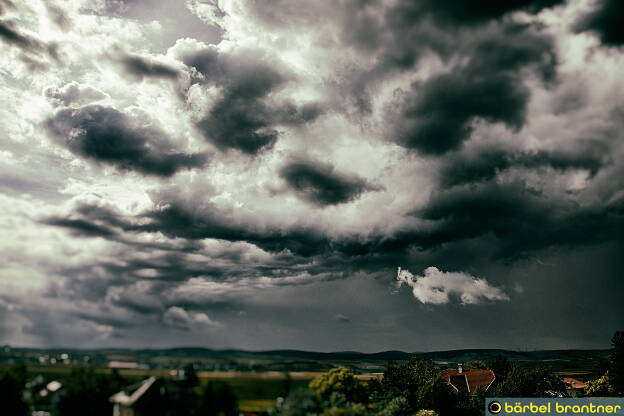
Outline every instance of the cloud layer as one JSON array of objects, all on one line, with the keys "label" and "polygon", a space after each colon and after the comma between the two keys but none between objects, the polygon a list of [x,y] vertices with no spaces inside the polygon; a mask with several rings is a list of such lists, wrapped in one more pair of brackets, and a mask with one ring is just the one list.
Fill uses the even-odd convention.
[{"label": "cloud layer", "polygon": [[[31,345],[175,345],[183,332],[188,344],[245,348],[396,349],[414,350],[487,347],[534,348],[602,347],[614,329],[623,326],[621,257],[624,226],[623,68],[620,1],[521,0],[494,2],[346,0],[337,3],[300,1],[54,1],[2,2],[0,9],[0,122],[3,127],[0,151],[0,229],[4,237],[0,248],[0,343]],[[394,275],[397,264],[425,273],[401,278],[413,291],[397,291]],[[494,334],[481,324],[486,317],[508,332]]]}]

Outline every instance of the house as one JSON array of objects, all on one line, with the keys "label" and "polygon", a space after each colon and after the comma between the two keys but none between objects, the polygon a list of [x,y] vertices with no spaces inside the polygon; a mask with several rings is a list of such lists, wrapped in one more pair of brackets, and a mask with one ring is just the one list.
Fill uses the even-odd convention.
[{"label": "house", "polygon": [[49,416],[54,408],[57,406],[63,393],[63,384],[60,380],[55,380],[48,382],[44,382],[42,377],[39,377],[25,385],[32,390],[25,391],[24,398],[29,399],[32,403],[32,415],[37,414],[41,416]]},{"label": "house", "polygon": [[166,391],[163,380],[154,377],[149,378],[127,388],[113,395],[108,400],[114,404],[113,412],[113,416],[136,416],[151,415],[155,414],[154,409],[163,410],[162,404],[165,400]]},{"label": "house", "polygon": [[463,371],[462,364],[459,364],[458,369],[454,370],[450,369],[444,370],[438,374],[438,377],[444,380],[456,390],[456,391],[466,393],[470,395],[476,395],[477,389],[481,388],[484,392],[488,390],[496,378],[494,372],[491,370],[477,370]]},{"label": "house", "polygon": [[567,391],[570,396],[575,396],[577,395],[585,389],[586,385],[586,383],[584,383],[576,379],[569,377],[563,377],[563,381],[566,387]]}]

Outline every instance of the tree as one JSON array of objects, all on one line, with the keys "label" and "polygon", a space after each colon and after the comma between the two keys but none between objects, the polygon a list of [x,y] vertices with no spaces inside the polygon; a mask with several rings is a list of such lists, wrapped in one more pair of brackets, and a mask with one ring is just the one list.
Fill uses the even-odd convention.
[{"label": "tree", "polygon": [[0,402],[3,414],[19,416],[24,416],[28,414],[28,405],[23,401],[22,392],[23,392],[26,380],[26,368],[22,365],[10,367],[0,374]]},{"label": "tree", "polygon": [[603,375],[608,371],[610,367],[610,363],[608,358],[604,358],[595,362],[592,368],[590,376],[594,379],[600,378]]},{"label": "tree", "polygon": [[470,361],[465,364],[464,368],[466,371],[477,370],[487,370],[488,368],[487,364],[484,362],[480,360],[472,360],[474,361]]},{"label": "tree", "polygon": [[292,391],[285,400],[281,408],[281,412],[282,416],[305,416],[320,413],[322,410],[320,398],[309,389],[298,389]]},{"label": "tree", "polygon": [[498,381],[504,380],[507,374],[511,369],[512,365],[506,358],[499,354],[492,363],[491,368],[495,375]]},{"label": "tree", "polygon": [[237,407],[237,399],[230,386],[222,382],[211,381],[206,384],[203,390],[200,401],[200,405],[198,415],[205,416],[215,416],[222,413],[225,416],[235,416],[238,414]]},{"label": "tree", "polygon": [[66,380],[63,389],[63,394],[57,406],[58,414],[62,416],[109,416],[112,412],[112,404],[108,401],[109,397],[120,390],[124,385],[123,380],[118,375],[114,373],[110,375],[102,374],[98,374],[92,369],[80,368],[72,371]]},{"label": "tree", "polygon": [[566,396],[566,387],[562,380],[548,369],[543,367],[531,369],[527,369],[516,366],[512,366],[510,371],[506,375],[503,381],[497,385],[494,392],[494,396],[501,397],[533,397],[556,396]]},{"label": "tree", "polygon": [[324,416],[361,416],[367,414],[367,409],[363,404],[359,403],[350,403],[346,406],[342,407],[338,407],[334,406],[327,409],[321,414]]},{"label": "tree", "polygon": [[332,394],[334,394],[334,401],[337,399],[335,393],[342,394],[347,402],[355,402],[359,403],[366,402],[368,398],[366,393],[366,389],[362,382],[356,378],[352,372],[345,368],[341,367],[332,369],[327,373],[312,380],[309,384],[309,388],[318,396],[324,400],[330,401]]},{"label": "tree", "polygon": [[431,409],[441,415],[456,415],[455,409],[456,409],[458,402],[458,395],[450,385],[445,380],[435,377],[419,389],[419,395],[418,408],[423,409]]},{"label": "tree", "polygon": [[617,394],[624,394],[624,331],[616,331],[611,339],[612,349],[609,359],[610,366],[609,370],[612,380],[614,389]]},{"label": "tree", "polygon": [[613,385],[613,381],[611,376],[607,370],[603,376],[597,379],[588,381],[584,390],[585,395],[593,397],[604,397],[615,396],[616,390]]},{"label": "tree", "polygon": [[386,399],[387,400],[397,396],[404,396],[416,411],[418,408],[418,393],[422,387],[435,378],[436,374],[435,368],[433,361],[429,360],[412,358],[406,364],[389,367],[384,374],[382,385]]},{"label": "tree", "polygon": [[413,414],[413,410],[408,401],[405,397],[401,396],[397,396],[390,400],[377,414],[377,416],[409,416]]},{"label": "tree", "polygon": [[197,373],[193,364],[188,364],[183,368],[184,373],[184,377],[182,381],[182,386],[187,389],[191,390],[195,388],[199,383],[199,379]]}]

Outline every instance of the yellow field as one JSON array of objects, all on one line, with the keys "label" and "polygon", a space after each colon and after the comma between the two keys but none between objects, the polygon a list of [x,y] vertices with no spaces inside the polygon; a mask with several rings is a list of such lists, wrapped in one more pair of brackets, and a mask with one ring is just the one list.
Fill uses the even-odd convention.
[{"label": "yellow field", "polygon": [[[197,374],[200,379],[219,379],[223,380],[242,379],[267,380],[287,380],[286,372],[271,371],[261,372],[218,371],[199,371]],[[135,369],[118,369],[119,374],[126,377],[143,378],[152,376],[168,378],[177,376],[176,370],[160,369],[155,370]],[[30,373],[47,374],[67,374],[79,367],[70,365],[56,365],[44,366],[37,365],[28,367]],[[288,375],[291,380],[310,380],[321,375],[326,374],[326,372],[289,372]],[[369,380],[373,378],[382,378],[381,374],[374,373],[370,374],[361,374],[356,377],[362,380]],[[104,367],[94,368],[95,373],[106,374],[110,374],[112,369]]]},{"label": "yellow field", "polygon": [[269,408],[273,407],[274,408],[276,404],[275,400],[239,400],[238,405],[239,411],[244,412],[248,412],[252,413],[259,412],[265,412]]}]

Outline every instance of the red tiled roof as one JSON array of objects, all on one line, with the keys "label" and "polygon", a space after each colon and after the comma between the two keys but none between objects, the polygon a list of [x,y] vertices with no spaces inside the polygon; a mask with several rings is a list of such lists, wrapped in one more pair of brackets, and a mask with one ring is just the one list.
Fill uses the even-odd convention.
[{"label": "red tiled roof", "polygon": [[583,389],[586,387],[586,383],[584,383],[580,381],[573,378],[567,377],[563,377],[563,381],[566,386],[567,390],[574,389]]},{"label": "red tiled roof", "polygon": [[495,379],[495,374],[490,370],[473,370],[460,372],[457,370],[444,370],[437,375],[446,381],[457,390],[470,393],[471,395],[475,394],[477,389],[480,387],[486,391]]}]

